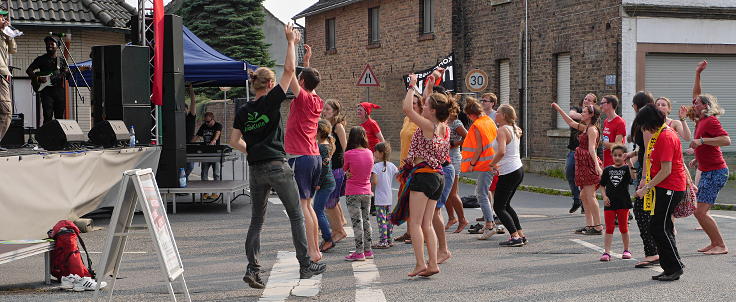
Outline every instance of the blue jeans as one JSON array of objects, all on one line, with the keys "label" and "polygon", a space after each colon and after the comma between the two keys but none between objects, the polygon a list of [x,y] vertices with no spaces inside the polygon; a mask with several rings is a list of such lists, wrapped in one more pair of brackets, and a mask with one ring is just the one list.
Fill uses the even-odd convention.
[{"label": "blue jeans", "polygon": [[329,222],[325,214],[325,207],[328,201],[330,196],[335,189],[334,184],[332,186],[321,188],[317,191],[314,197],[314,202],[313,206],[318,220],[318,224],[321,231],[323,240],[326,242],[332,241],[332,236]]},{"label": "blue jeans", "polygon": [[187,178],[187,180],[189,176],[193,170],[194,166],[194,162],[187,162],[185,169],[185,173]]},{"label": "blue jeans", "polygon": [[441,196],[438,200],[436,207],[439,209],[444,207],[451,191],[454,182],[455,170],[452,164],[443,167],[442,170],[443,170],[444,184],[443,190]]},{"label": "blue jeans", "polygon": [[483,216],[486,222],[494,222],[493,215],[492,206],[491,202],[489,198],[489,189],[493,179],[493,175],[490,171],[488,172],[479,172],[476,188],[476,195],[482,211],[483,212]]},{"label": "blue jeans", "polygon": [[575,157],[574,159],[575,151],[570,151],[567,156],[566,161],[566,171],[565,169],[566,176],[573,198],[574,203],[578,204],[582,203],[579,196],[580,194],[580,189],[576,186],[575,181]]}]

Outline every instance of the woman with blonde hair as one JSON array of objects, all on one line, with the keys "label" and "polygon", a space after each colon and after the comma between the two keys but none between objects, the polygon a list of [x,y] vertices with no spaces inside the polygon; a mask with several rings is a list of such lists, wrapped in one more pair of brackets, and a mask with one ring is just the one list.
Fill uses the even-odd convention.
[{"label": "woman with blonde hair", "polygon": [[[687,110],[688,110],[686,106],[681,106],[678,113],[679,117],[679,120],[674,120],[668,117],[666,119],[666,124],[671,128],[683,139],[688,143],[691,139],[691,132],[685,120],[687,116]],[[667,116],[669,115],[672,109],[672,103],[670,99],[666,97],[659,97],[655,102],[656,107],[661,111]]]}]

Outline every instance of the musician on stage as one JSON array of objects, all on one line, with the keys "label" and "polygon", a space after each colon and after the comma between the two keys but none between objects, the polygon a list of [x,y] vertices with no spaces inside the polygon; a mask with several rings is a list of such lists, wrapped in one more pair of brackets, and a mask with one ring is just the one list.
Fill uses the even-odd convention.
[{"label": "musician on stage", "polygon": [[61,43],[58,39],[52,36],[47,36],[44,40],[46,47],[46,54],[37,57],[29,66],[26,71],[28,75],[32,80],[32,86],[37,93],[42,105],[43,117],[43,123],[51,122],[52,118],[61,119],[65,119],[66,103],[64,84],[65,77],[68,73],[68,68],[65,60],[59,50]]},{"label": "musician on stage", "polygon": [[[8,11],[0,9],[0,77],[3,79],[0,79],[0,139],[1,141],[10,125],[12,112],[12,104],[10,90],[11,73],[9,69],[9,54],[13,54],[17,52],[16,44],[13,38],[8,36],[1,31],[10,25]],[[0,147],[0,151],[4,151],[3,147]]]},{"label": "musician on stage", "polygon": [[[201,139],[207,145],[220,145],[220,138],[223,128],[221,124],[215,121],[213,112],[206,112],[204,115],[204,119],[202,124],[192,140],[193,143]],[[204,181],[210,180],[208,174],[211,166],[213,170],[213,179],[217,181],[221,179],[221,169],[220,162],[201,162],[201,179]],[[204,194],[202,199],[215,199],[219,197],[219,194]]]}]

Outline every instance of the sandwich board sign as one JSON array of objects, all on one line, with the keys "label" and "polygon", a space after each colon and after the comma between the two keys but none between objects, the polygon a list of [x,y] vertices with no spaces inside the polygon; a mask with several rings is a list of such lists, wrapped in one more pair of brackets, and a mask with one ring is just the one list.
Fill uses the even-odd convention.
[{"label": "sandwich board sign", "polygon": [[371,68],[369,64],[366,64],[366,65],[357,83],[356,82],[356,86],[363,87],[380,87],[380,84],[377,78]]},{"label": "sandwich board sign", "polygon": [[[111,300],[128,236],[140,234],[149,234],[158,257],[162,272],[165,277],[172,300],[177,301],[172,284],[177,280],[181,282],[187,301],[191,300],[183,273],[184,269],[166,212],[166,208],[155,180],[155,175],[151,169],[136,169],[124,172],[121,186],[117,196],[117,201],[110,222],[101,260],[97,270],[100,281],[107,276],[112,276],[109,288],[109,300]],[[132,225],[136,206],[143,211],[146,223],[145,227]],[[98,299],[100,283],[98,282],[94,300]]]}]

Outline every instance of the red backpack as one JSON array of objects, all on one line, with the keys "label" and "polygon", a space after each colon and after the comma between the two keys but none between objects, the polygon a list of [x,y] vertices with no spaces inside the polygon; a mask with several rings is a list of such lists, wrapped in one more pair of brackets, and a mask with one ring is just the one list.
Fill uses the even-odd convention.
[{"label": "red backpack", "polygon": [[[78,236],[80,232],[76,225],[72,221],[66,220],[60,220],[48,233],[49,238],[54,239],[54,248],[50,253],[51,274],[55,277],[60,280],[62,276],[67,276],[71,274],[75,274],[81,277],[90,277],[95,278],[95,274],[91,267],[93,266],[82,238]],[[86,255],[88,266],[84,265],[77,243],[77,238],[81,244]]]}]

